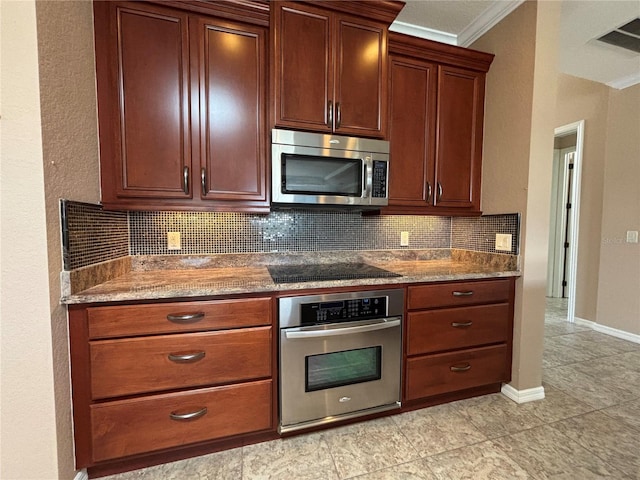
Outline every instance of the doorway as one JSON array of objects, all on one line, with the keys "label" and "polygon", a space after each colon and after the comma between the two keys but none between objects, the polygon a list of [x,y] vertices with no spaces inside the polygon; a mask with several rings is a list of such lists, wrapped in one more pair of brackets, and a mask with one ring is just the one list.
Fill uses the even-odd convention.
[{"label": "doorway", "polygon": [[[548,265],[547,268],[547,297],[554,299],[566,299],[568,322],[575,322],[577,264],[580,198],[580,191],[584,129],[584,120],[555,128],[555,135],[550,218]],[[564,300],[559,300],[559,304],[564,304]]]}]

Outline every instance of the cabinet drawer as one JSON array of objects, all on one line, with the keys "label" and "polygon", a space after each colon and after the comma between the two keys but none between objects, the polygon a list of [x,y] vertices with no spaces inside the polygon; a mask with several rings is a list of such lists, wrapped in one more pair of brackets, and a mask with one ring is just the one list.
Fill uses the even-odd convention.
[{"label": "cabinet drawer", "polygon": [[498,304],[422,311],[409,313],[407,325],[407,355],[414,355],[503,342],[507,341],[509,330],[510,307],[507,303]]},{"label": "cabinet drawer", "polygon": [[[93,441],[93,461],[97,462],[116,458],[240,434],[272,429],[272,381],[265,380],[240,385],[212,388],[97,404],[91,405],[91,430]],[[175,415],[194,413],[194,418],[181,420],[172,418],[171,413]],[[195,412],[204,412],[199,417]]]},{"label": "cabinet drawer", "polygon": [[407,370],[405,392],[405,400],[411,400],[486,385],[502,382],[508,380],[507,349],[505,345],[472,349],[459,352],[423,356],[407,359]]},{"label": "cabinet drawer", "polygon": [[196,333],[95,341],[90,343],[91,381],[92,398],[97,399],[180,388],[219,384],[271,376],[271,327],[257,327],[219,332]]},{"label": "cabinet drawer", "polygon": [[271,298],[266,298],[250,299],[224,300],[204,302],[180,302],[148,305],[97,307],[89,308],[87,313],[88,317],[89,335],[90,339],[177,332],[196,331],[266,325],[271,325]]},{"label": "cabinet drawer", "polygon": [[431,285],[414,286],[408,287],[408,309],[414,309],[431,308],[462,305],[501,302],[508,301],[510,294],[510,279],[504,279],[502,280],[496,280],[472,282],[451,283]]}]

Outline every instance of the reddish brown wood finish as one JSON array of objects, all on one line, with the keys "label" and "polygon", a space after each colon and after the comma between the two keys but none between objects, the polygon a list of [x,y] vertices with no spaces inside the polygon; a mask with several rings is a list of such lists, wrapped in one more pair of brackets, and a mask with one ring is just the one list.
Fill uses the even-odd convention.
[{"label": "reddish brown wood finish", "polygon": [[390,157],[392,161],[389,179],[389,206],[413,206],[423,208],[431,204],[433,192],[433,164],[435,152],[436,76],[437,68],[434,64],[401,57],[391,57],[390,104]]},{"label": "reddish brown wood finish", "polygon": [[199,91],[200,101],[199,131],[193,135],[200,140],[200,169],[197,182],[201,199],[226,202],[232,201],[261,202],[268,205],[266,178],[266,121],[264,105],[266,105],[266,32],[263,28],[237,25],[200,17],[191,17],[192,49],[194,57],[192,61],[197,67],[193,74],[200,84],[194,84],[194,90]]},{"label": "reddish brown wood finish", "polygon": [[[272,327],[257,327],[214,332],[206,332],[96,341],[91,342],[90,349],[92,389],[92,399],[99,399],[182,388],[215,385],[271,377],[271,364],[264,360],[271,357]],[[202,355],[191,361],[177,361],[184,355]]]},{"label": "reddish brown wood finish", "polygon": [[410,312],[407,319],[407,355],[415,355],[470,347],[478,345],[506,342],[510,323],[508,302],[500,304]]},{"label": "reddish brown wood finish", "polygon": [[96,56],[98,75],[101,147],[103,201],[116,202],[129,198],[189,198],[192,193],[183,184],[184,169],[190,169],[191,149],[189,134],[189,104],[188,99],[189,77],[188,66],[189,62],[187,17],[184,13],[149,5],[140,6],[134,3],[95,3],[96,39]]},{"label": "reddish brown wood finish", "polygon": [[510,279],[502,279],[467,282],[455,282],[414,286],[408,286],[407,304],[409,309],[426,309],[451,306],[461,306],[475,304],[502,302],[509,300],[510,286]]},{"label": "reddish brown wood finish", "polygon": [[[248,383],[184,392],[173,393],[97,404],[91,405],[91,414],[93,445],[93,461],[97,462],[177,446],[268,429],[272,427],[271,408],[271,379]],[[170,417],[171,413],[186,413],[198,411],[207,408],[206,414],[191,420],[175,420]]]},{"label": "reddish brown wood finish", "polygon": [[405,399],[410,400],[496,383],[503,381],[507,375],[507,370],[510,366],[506,364],[507,354],[507,345],[501,345],[462,350],[454,352],[415,357],[407,359],[407,369],[405,389]]},{"label": "reddish brown wood finish", "polygon": [[[161,210],[176,209],[268,212],[269,208],[268,178],[266,152],[267,132],[266,104],[267,32],[264,26],[264,10],[244,2],[221,2],[220,17],[235,19],[244,8],[247,12],[247,24],[160,6],[155,2],[94,2],[101,156],[102,203],[107,208]],[[200,2],[190,6],[182,2],[169,2],[174,6],[216,14],[215,9]]]},{"label": "reddish brown wood finish", "polygon": [[[480,215],[480,200],[484,96],[485,74],[492,60],[493,55],[438,43],[390,32],[389,49],[392,64],[390,94],[390,137],[391,147],[389,207],[381,213],[399,214]],[[415,100],[409,92],[416,92]]]},{"label": "reddish brown wood finish", "polygon": [[[275,126],[329,133],[375,137],[384,137],[386,133],[387,101],[387,24],[378,20],[370,20],[315,6],[302,2],[272,2],[271,11],[272,90],[273,122]],[[359,11],[366,12],[366,4],[360,4]],[[332,7],[330,2],[322,6]]]},{"label": "reddish brown wood finish", "polygon": [[[89,338],[93,339],[199,331],[268,325],[272,325],[271,298],[257,298],[255,299],[242,299],[190,302],[176,302],[155,304],[125,305],[101,307],[91,307],[87,309]],[[184,323],[169,320],[168,316],[193,315],[202,314],[202,317]]]}]

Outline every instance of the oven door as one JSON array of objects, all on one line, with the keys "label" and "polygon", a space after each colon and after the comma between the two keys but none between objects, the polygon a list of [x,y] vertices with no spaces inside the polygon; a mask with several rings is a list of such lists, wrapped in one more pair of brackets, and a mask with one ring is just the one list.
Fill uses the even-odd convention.
[{"label": "oven door", "polygon": [[281,413],[280,432],[282,433],[342,419],[400,407],[401,349],[401,316],[381,319],[309,327],[283,328],[280,335],[280,401]]}]

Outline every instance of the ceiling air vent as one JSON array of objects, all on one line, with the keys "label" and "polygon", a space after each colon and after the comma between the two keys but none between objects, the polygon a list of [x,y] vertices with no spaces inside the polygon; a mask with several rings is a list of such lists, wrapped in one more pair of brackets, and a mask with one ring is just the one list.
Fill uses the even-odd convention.
[{"label": "ceiling air vent", "polygon": [[632,51],[636,53],[640,53],[640,18],[637,18],[624,25],[608,33],[597,39],[597,40]]}]

